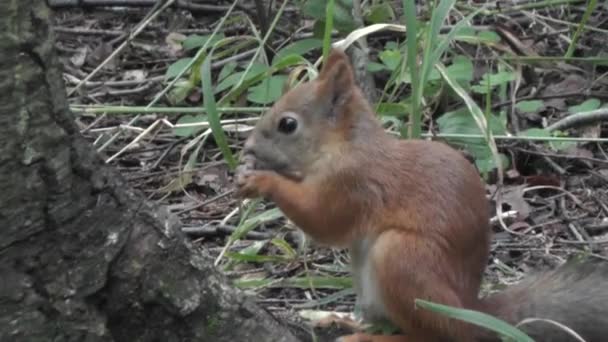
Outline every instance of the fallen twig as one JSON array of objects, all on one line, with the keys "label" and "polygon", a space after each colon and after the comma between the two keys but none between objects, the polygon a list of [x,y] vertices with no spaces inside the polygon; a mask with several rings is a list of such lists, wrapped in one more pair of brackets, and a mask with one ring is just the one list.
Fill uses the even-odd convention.
[{"label": "fallen twig", "polygon": [[608,107],[604,107],[596,110],[591,111],[572,114],[550,125],[546,129],[549,131],[562,130],[575,127],[592,124],[596,123],[601,121],[608,120]]}]

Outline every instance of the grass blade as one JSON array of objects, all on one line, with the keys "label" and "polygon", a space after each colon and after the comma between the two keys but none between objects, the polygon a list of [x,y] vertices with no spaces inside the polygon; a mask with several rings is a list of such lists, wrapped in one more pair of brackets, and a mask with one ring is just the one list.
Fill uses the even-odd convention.
[{"label": "grass blade", "polygon": [[453,318],[467,322],[489,329],[512,339],[518,342],[534,342],[534,340],[520,330],[504,321],[484,313],[466,309],[461,309],[430,302],[418,299],[416,299],[415,304],[421,308],[439,313],[448,317]]},{"label": "grass blade", "polygon": [[323,42],[323,60],[326,61],[331,45],[331,33],[333,29],[334,4],[334,0],[329,0],[326,7],[326,15],[324,35]]},{"label": "grass blade", "polygon": [[568,58],[572,57],[575,48],[579,38],[585,26],[588,21],[591,14],[595,8],[598,0],[590,0],[583,15],[583,17],[576,30],[574,34],[570,44],[564,57]]},{"label": "grass blade", "polygon": [[416,95],[423,92],[418,90],[422,87],[419,78],[417,58],[417,53],[418,49],[417,38],[418,24],[416,16],[416,6],[414,0],[403,0],[403,5],[405,17],[405,21],[407,30],[407,40],[406,44],[407,50],[407,57],[406,61],[411,77],[412,94],[414,94],[411,105],[411,110],[409,132],[404,128],[401,134],[404,138],[407,134],[411,138],[419,138],[421,131],[421,115],[419,107],[420,105],[420,98]]},{"label": "grass blade", "polygon": [[228,145],[220,120],[220,118],[215,99],[211,77],[211,62],[212,50],[205,59],[201,68],[201,77],[203,98],[204,106],[207,112],[209,124],[216,142],[224,158],[232,171],[237,167],[237,162],[232,153]]}]

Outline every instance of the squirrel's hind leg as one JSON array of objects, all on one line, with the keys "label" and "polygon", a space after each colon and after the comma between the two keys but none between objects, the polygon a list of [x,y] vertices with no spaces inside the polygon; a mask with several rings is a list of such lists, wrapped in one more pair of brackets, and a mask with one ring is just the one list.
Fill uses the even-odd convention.
[{"label": "squirrel's hind leg", "polygon": [[382,232],[375,242],[370,252],[372,263],[373,273],[380,285],[379,292],[388,318],[404,332],[410,341],[472,341],[474,328],[468,324],[415,306],[415,298],[455,307],[463,307],[463,300],[453,288],[450,280],[459,277],[451,277],[445,273],[451,271],[447,256],[442,257],[443,250],[433,241],[424,236],[419,236],[414,232],[395,230]]}]

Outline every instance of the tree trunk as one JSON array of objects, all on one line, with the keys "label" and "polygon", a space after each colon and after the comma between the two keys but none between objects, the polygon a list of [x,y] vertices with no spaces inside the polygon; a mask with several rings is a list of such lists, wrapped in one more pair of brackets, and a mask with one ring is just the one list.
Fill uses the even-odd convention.
[{"label": "tree trunk", "polygon": [[0,3],[0,209],[0,341],[294,341],[295,337],[287,328],[241,293],[233,289],[211,265],[208,258],[190,250],[173,220],[163,209],[152,206],[130,189],[116,171],[106,166],[79,134],[68,109],[59,63],[55,55],[47,8],[43,0],[7,0]]}]

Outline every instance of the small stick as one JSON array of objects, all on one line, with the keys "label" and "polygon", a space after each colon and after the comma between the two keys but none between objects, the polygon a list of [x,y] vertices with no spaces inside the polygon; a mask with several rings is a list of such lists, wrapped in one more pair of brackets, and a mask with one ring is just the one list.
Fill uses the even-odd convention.
[{"label": "small stick", "polygon": [[606,120],[608,120],[608,107],[604,107],[596,110],[578,113],[569,115],[563,119],[556,122],[546,128],[549,131],[561,130],[574,127],[583,125],[587,125]]}]

